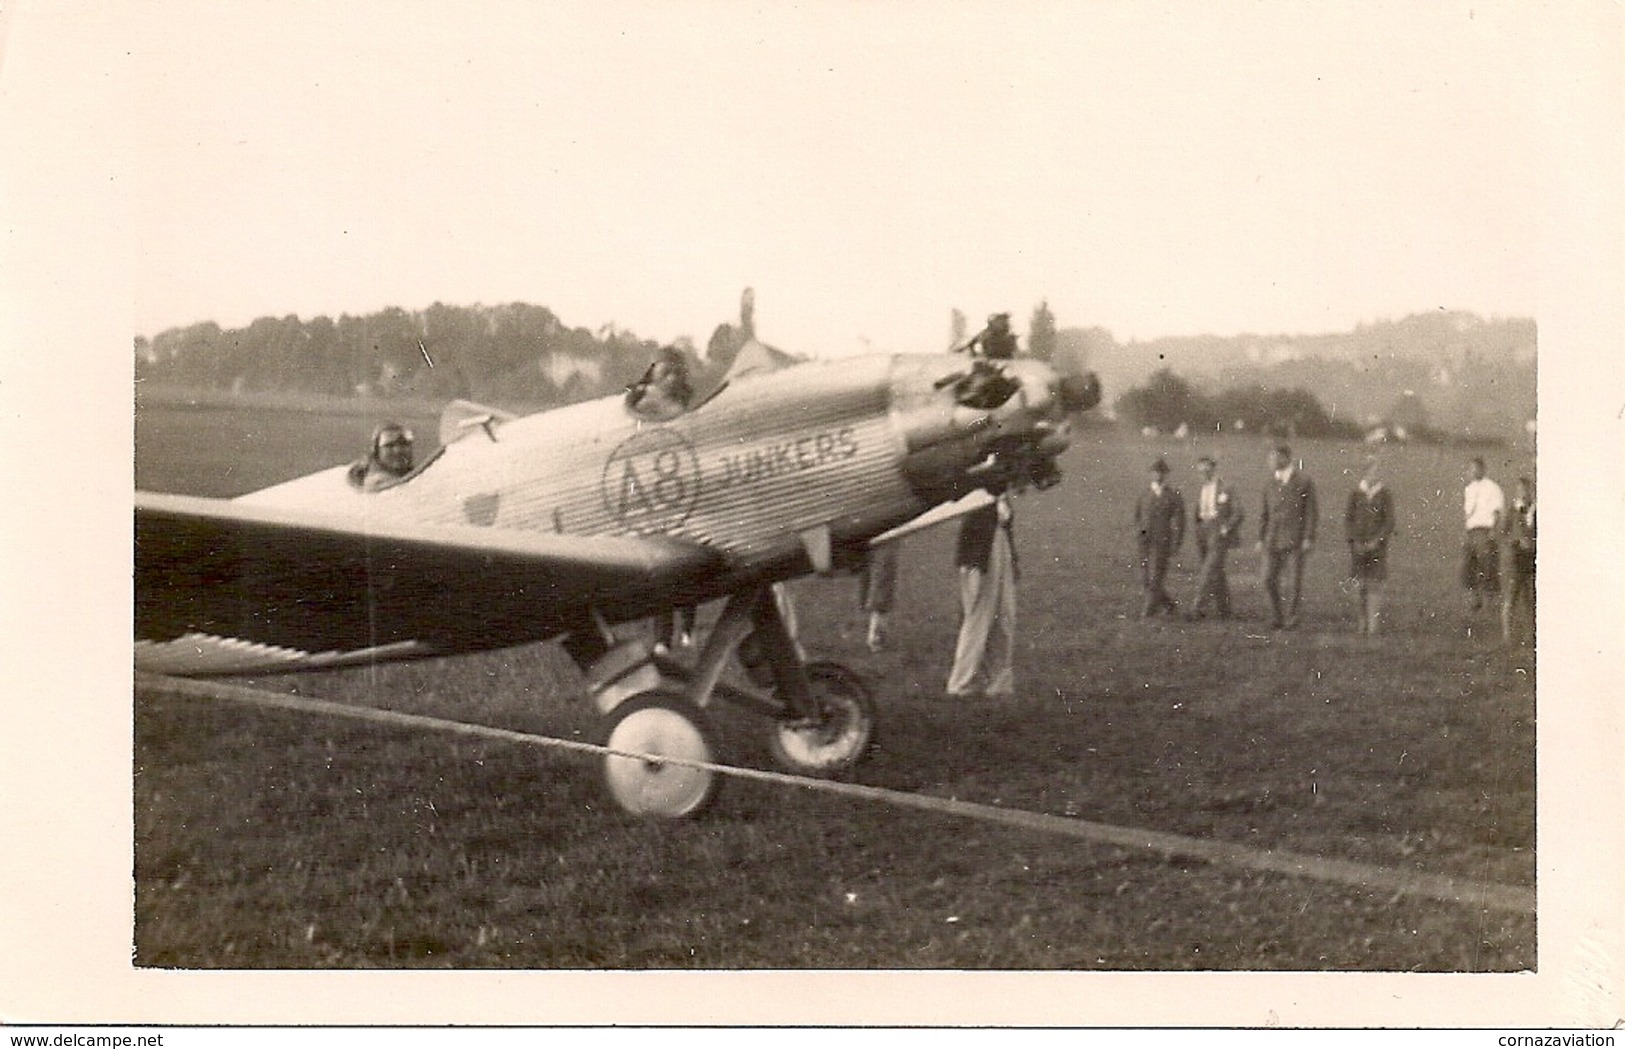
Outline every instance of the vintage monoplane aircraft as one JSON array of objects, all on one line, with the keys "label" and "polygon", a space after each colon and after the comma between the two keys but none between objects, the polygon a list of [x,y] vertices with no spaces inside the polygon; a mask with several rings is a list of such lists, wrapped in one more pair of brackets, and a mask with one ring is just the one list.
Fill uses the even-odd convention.
[{"label": "vintage monoplane aircraft", "polygon": [[[723,385],[699,405],[670,418],[649,418],[614,396],[521,417],[457,401],[442,416],[440,449],[399,480],[367,492],[348,483],[343,465],[229,500],[137,492],[135,503],[135,662],[138,671],[188,676],[292,671],[457,654],[557,638],[583,669],[612,751],[710,761],[714,752],[704,710],[719,697],[770,717],[772,752],[792,771],[828,776],[852,767],[872,738],[874,712],[863,680],[838,664],[802,662],[771,592],[776,581],[860,565],[870,545],[907,532],[911,521],[942,518],[942,504],[1014,487],[1046,487],[1059,477],[1054,458],[1068,445],[1068,414],[1092,407],[1100,395],[1092,376],[1065,375],[1034,359],[991,361],[956,355],[888,355],[778,365],[754,342],[742,350]],[[713,794],[714,773],[692,765],[610,755],[604,771],[613,797],[628,811],[675,816],[697,811]],[[726,598],[720,617],[688,661],[618,627],[671,609]],[[723,676],[741,663],[752,673]]]}]

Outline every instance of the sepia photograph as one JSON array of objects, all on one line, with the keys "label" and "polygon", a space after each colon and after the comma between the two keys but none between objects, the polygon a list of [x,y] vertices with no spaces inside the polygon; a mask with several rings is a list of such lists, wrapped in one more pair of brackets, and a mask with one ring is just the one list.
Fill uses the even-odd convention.
[{"label": "sepia photograph", "polygon": [[[40,705],[35,758],[91,732],[96,786],[45,793],[52,776],[18,775],[40,805],[11,815],[29,842],[59,819],[88,830],[83,955],[100,991],[68,987],[65,949],[6,951],[38,962],[0,1022],[1130,1027],[1612,1027],[1622,1012],[1619,644],[1617,538],[1622,387],[1617,372],[1624,18],[1605,4],[965,3],[248,3],[153,0],[101,25],[88,4],[24,4],[0,13],[0,83],[9,117],[94,180],[93,208],[71,217],[44,165],[6,164],[13,235],[108,216],[113,304],[84,367],[100,399],[72,457],[103,462],[82,489],[112,570],[77,624],[36,608],[38,565],[14,565],[5,615],[48,633],[63,655],[25,665],[75,702]],[[5,925],[30,945],[72,896],[43,865],[15,865]],[[41,78],[72,54],[90,108],[115,99],[106,154],[72,135],[74,108]],[[49,305],[77,307],[53,269],[7,254]],[[39,520],[12,552],[85,549]],[[14,455],[64,422],[19,422]],[[75,659],[103,685],[67,687]],[[94,249],[46,238],[59,261]]]}]

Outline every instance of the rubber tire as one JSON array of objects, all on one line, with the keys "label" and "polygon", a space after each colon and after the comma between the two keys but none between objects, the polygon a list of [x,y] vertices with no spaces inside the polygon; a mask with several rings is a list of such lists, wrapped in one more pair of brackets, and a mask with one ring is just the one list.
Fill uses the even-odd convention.
[{"label": "rubber tire", "polygon": [[[653,689],[629,699],[612,711],[604,739],[605,746],[628,752],[670,756],[705,762],[716,761],[715,735],[704,712],[678,693]],[[664,764],[606,754],[603,767],[604,783],[610,796],[620,808],[639,817],[686,818],[698,815],[715,801],[722,777],[712,771],[675,764]]]},{"label": "rubber tire", "polygon": [[836,731],[828,734],[824,728],[796,729],[784,722],[775,723],[769,739],[770,749],[776,762],[787,771],[819,778],[839,777],[849,773],[873,745],[875,733],[875,708],[870,691],[861,677],[842,664],[828,662],[812,662],[807,665],[806,671],[815,696],[822,706],[835,706],[840,713]]}]

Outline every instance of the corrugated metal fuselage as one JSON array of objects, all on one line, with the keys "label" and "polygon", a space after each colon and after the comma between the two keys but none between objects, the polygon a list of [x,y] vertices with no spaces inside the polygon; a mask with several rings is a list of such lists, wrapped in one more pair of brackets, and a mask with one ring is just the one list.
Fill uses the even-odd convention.
[{"label": "corrugated metal fuselage", "polygon": [[910,446],[901,417],[893,411],[893,366],[904,358],[873,357],[810,364],[735,382],[702,407],[666,422],[651,422],[632,414],[616,396],[502,423],[488,434],[477,428],[447,445],[425,469],[402,484],[365,494],[348,485],[341,467],[244,496],[238,502],[425,524],[453,524],[583,535],[663,535],[707,545],[723,554],[731,568],[686,600],[727,594],[753,578],[811,570],[799,534],[827,527],[835,546],[866,539],[929,508],[902,470]]},{"label": "corrugated metal fuselage", "polygon": [[[595,613],[613,624],[732,594],[824,566],[856,563],[872,538],[972,489],[1044,481],[1067,437],[1057,376],[1039,361],[972,362],[961,356],[897,356],[817,362],[736,378],[706,403],[665,422],[639,417],[618,396],[499,422],[470,405],[448,412],[446,426],[463,417],[471,424],[406,478],[373,492],[359,491],[341,466],[224,502],[160,496],[138,497],[136,521],[137,663],[181,673],[219,673],[472,651],[583,631]],[[1003,385],[995,399],[975,382],[991,376]]]}]

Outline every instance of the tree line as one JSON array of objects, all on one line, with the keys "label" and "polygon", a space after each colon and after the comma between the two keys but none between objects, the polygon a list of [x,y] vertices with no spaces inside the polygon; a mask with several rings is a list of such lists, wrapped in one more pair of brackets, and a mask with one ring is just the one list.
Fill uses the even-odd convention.
[{"label": "tree line", "polygon": [[[1314,394],[1302,387],[1275,387],[1254,383],[1225,388],[1214,394],[1204,394],[1167,367],[1156,371],[1145,384],[1130,389],[1115,400],[1117,414],[1139,427],[1149,427],[1163,433],[1256,434],[1285,437],[1360,439],[1372,428],[1364,421],[1330,411]],[[1392,403],[1377,421],[1387,435],[1400,439],[1436,443],[1495,443],[1501,435],[1451,434],[1427,424],[1425,409],[1409,391]]]},{"label": "tree line", "polygon": [[[1211,432],[1291,432],[1309,436],[1353,436],[1379,421],[1404,421],[1413,437],[1430,437],[1429,421],[1458,433],[1503,436],[1519,431],[1535,410],[1534,323],[1519,319],[1485,321],[1467,314],[1420,315],[1336,335],[1169,339],[1122,345],[1103,327],[1061,327],[1043,300],[1030,313],[1023,352],[1065,368],[1097,370],[1108,391],[1144,381],[1116,400],[1119,414],[1141,426]],[[206,322],[135,339],[135,374],[139,381],[188,390],[346,397],[363,396],[443,401],[461,397],[525,410],[614,393],[638,379],[660,346],[612,324],[592,330],[566,324],[548,308],[524,303],[463,307],[437,303],[421,311],[389,308],[365,316],[262,317],[239,329]],[[716,326],[702,353],[687,339],[677,340],[702,390],[721,375],[754,332],[754,297],[746,288],[736,320]],[[953,310],[948,345],[964,341],[969,325],[962,311]],[[1213,396],[1197,391],[1182,374],[1222,390]],[[1336,391],[1329,407],[1311,391]],[[1410,399],[1402,413],[1392,407],[1402,392]],[[1146,380],[1148,361],[1164,364]]]},{"label": "tree line", "polygon": [[[1246,403],[1286,398],[1289,391],[1311,391],[1323,403],[1326,417],[1369,427],[1401,422],[1412,434],[1429,429],[1476,439],[1510,438],[1523,433],[1537,409],[1537,332],[1534,320],[1523,318],[1483,318],[1464,312],[1437,311],[1361,325],[1347,332],[1312,335],[1263,335],[1166,337],[1146,342],[1117,343],[1107,332],[1092,332],[1088,360],[1112,395],[1149,384],[1156,370],[1166,369],[1202,390],[1251,391],[1231,394],[1219,418],[1227,424],[1256,415],[1283,417],[1302,415],[1305,425],[1316,425],[1308,404],[1288,404],[1249,414]],[[1063,342],[1074,333],[1062,331]]]},{"label": "tree line", "polygon": [[[576,400],[622,388],[642,374],[660,345],[609,324],[595,331],[566,325],[548,308],[525,304],[462,307],[436,304],[418,312],[393,307],[365,316],[260,318],[243,328],[228,329],[210,321],[164,331],[151,339],[135,338],[135,371],[137,380],[180,387],[241,393],[267,391],[337,396],[463,398],[541,405]],[[723,345],[730,341],[725,325],[718,329]],[[679,347],[697,358],[691,345]]]},{"label": "tree line", "polygon": [[1166,367],[1155,372],[1144,385],[1133,388],[1121,395],[1114,404],[1119,415],[1137,425],[1171,433],[1183,428],[1192,433],[1205,432],[1278,434],[1285,436],[1350,438],[1360,436],[1364,430],[1355,420],[1334,418],[1314,395],[1303,388],[1273,389],[1261,385],[1229,388],[1211,396],[1203,394]]},{"label": "tree line", "polygon": [[[136,380],[186,390],[244,394],[271,393],[344,398],[358,396],[436,400],[463,398],[514,406],[543,406],[572,402],[619,391],[642,375],[661,345],[609,324],[596,330],[568,326],[548,308],[522,303],[464,307],[437,304],[415,312],[395,307],[363,316],[263,317],[242,328],[224,328],[212,321],[134,338]],[[688,338],[678,339],[675,346],[688,358],[698,389],[715,383],[747,342],[754,339],[754,294],[748,287],[741,296],[739,318],[716,326],[702,353]],[[1028,352],[1047,359],[1057,351],[1057,328],[1046,302],[1032,312]],[[964,316],[955,310],[956,337],[964,335]]]}]

